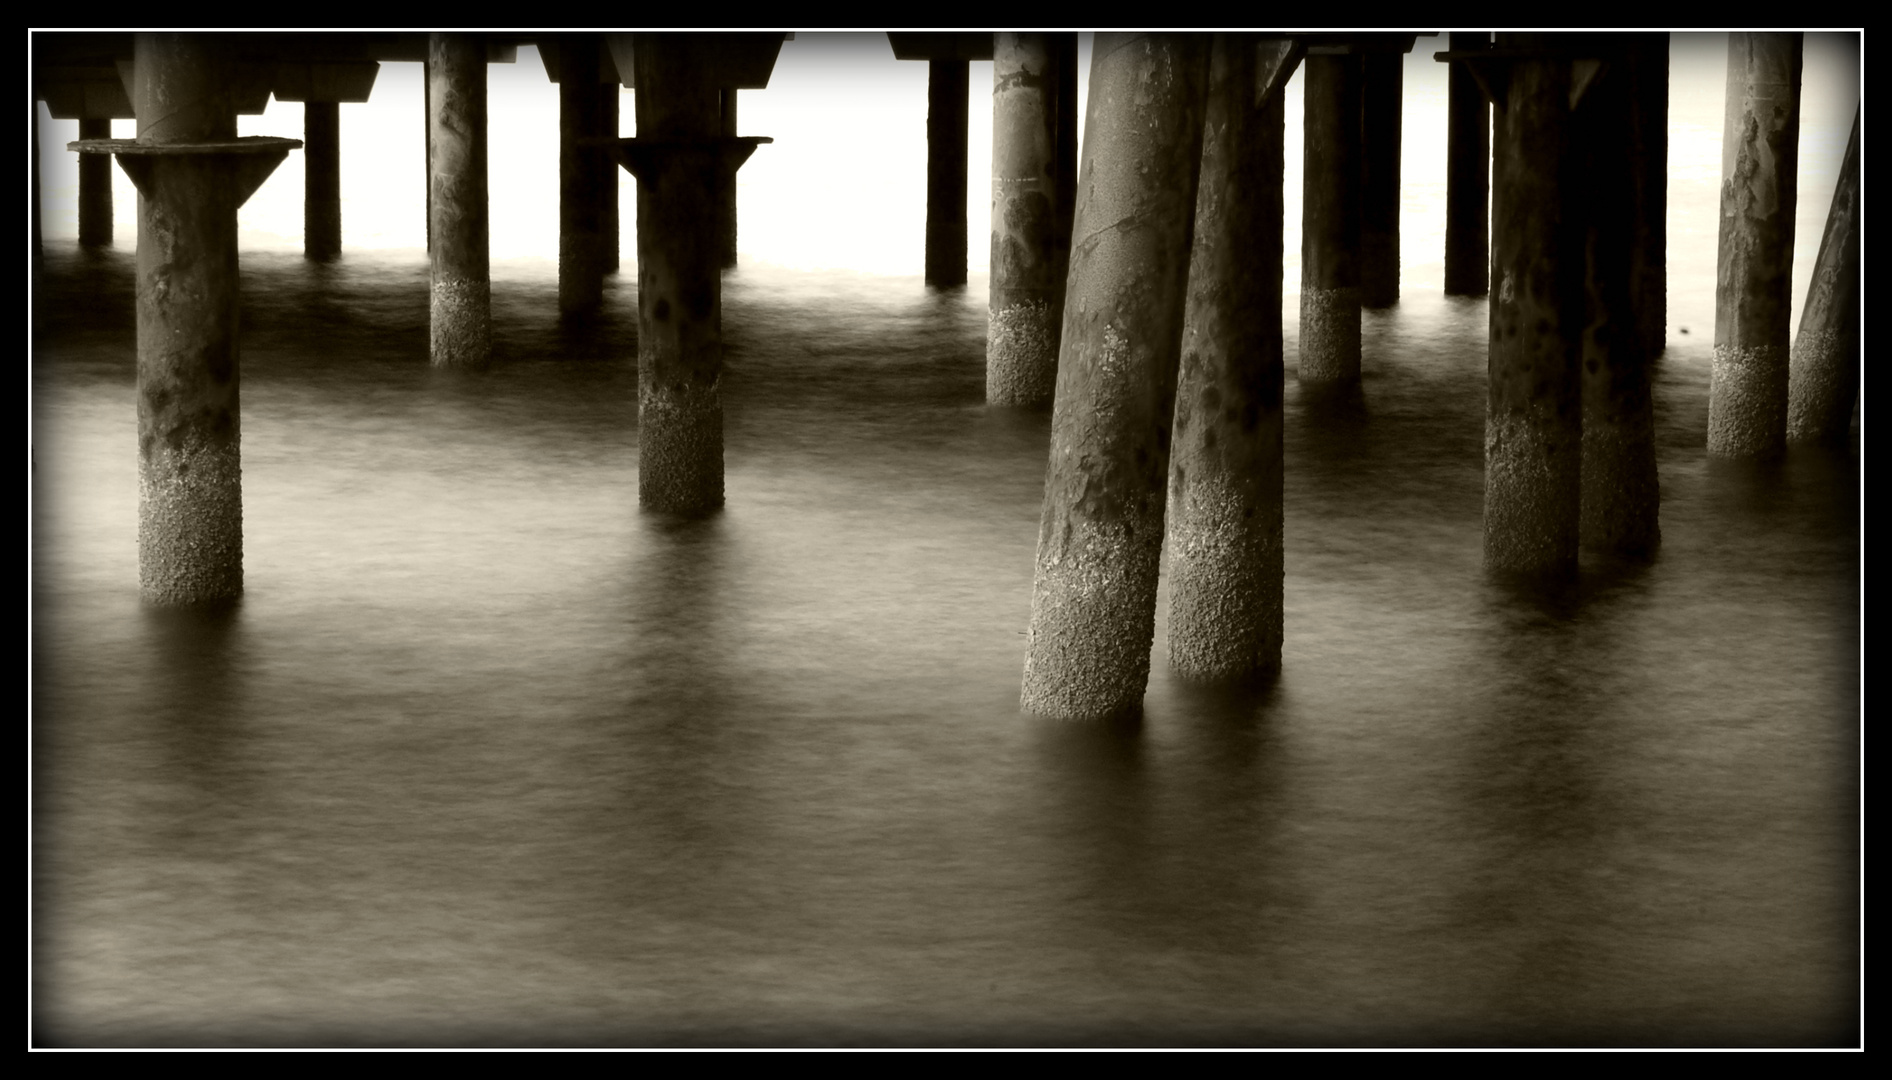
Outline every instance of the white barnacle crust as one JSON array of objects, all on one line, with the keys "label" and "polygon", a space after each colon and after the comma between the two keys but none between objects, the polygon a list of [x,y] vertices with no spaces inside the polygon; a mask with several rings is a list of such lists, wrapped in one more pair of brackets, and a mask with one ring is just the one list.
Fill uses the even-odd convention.
[{"label": "white barnacle crust", "polygon": [[646,509],[679,513],[698,513],[722,506],[724,498],[723,415],[719,381],[708,384],[654,385],[646,379],[639,392],[639,503]]},{"label": "white barnacle crust", "polygon": [[1784,349],[1773,346],[1736,346],[1717,343],[1714,347],[1711,377],[1707,447],[1709,454],[1731,457],[1756,457],[1778,452],[1785,442],[1788,386],[1788,358]]},{"label": "white barnacle crust", "polygon": [[1496,413],[1487,417],[1484,546],[1486,567],[1499,571],[1528,573],[1574,567],[1578,540],[1580,493],[1581,442],[1548,430],[1543,418],[1523,413]]},{"label": "white barnacle crust", "polygon": [[1301,382],[1322,382],[1358,378],[1361,368],[1361,338],[1360,289],[1353,287],[1328,289],[1304,287],[1301,293],[1299,343],[1300,365],[1298,375]]},{"label": "white barnacle crust", "polygon": [[167,605],[233,598],[242,592],[243,574],[241,463],[239,446],[232,440],[209,440],[197,433],[187,433],[176,446],[155,440],[140,463],[139,537],[141,593],[146,600]]},{"label": "white barnacle crust", "polygon": [[1280,661],[1283,592],[1282,515],[1278,497],[1271,506],[1259,506],[1253,486],[1238,483],[1225,476],[1197,474],[1185,488],[1172,485],[1168,515],[1167,576],[1169,582],[1168,651],[1171,666],[1188,677],[1213,679],[1236,678],[1276,669]]},{"label": "white barnacle crust", "polygon": [[490,281],[480,279],[440,276],[431,285],[430,352],[434,366],[462,366],[483,364],[489,359],[491,350],[490,297]]},{"label": "white barnacle crust", "polygon": [[1050,403],[1054,395],[1058,360],[1059,332],[1051,304],[1043,300],[1032,300],[1008,306],[990,314],[987,359],[986,397],[989,404],[998,405],[1035,406]]}]

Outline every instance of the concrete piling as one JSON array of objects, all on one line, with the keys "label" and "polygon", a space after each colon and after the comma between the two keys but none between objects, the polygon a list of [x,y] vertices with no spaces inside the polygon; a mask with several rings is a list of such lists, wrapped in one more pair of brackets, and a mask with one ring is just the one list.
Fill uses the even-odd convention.
[{"label": "concrete piling", "polygon": [[1860,244],[1859,115],[1857,111],[1840,172],[1790,360],[1788,441],[1836,444],[1845,442],[1860,385]]},{"label": "concrete piling", "polygon": [[615,167],[608,150],[594,142],[604,134],[599,87],[601,45],[595,34],[571,33],[558,36],[560,123],[559,192],[559,308],[562,318],[579,319],[594,316],[602,305],[605,185],[615,181]]},{"label": "concrete piling", "polygon": [[1362,177],[1360,56],[1351,52],[1317,54],[1311,50],[1304,63],[1305,131],[1302,268],[1298,378],[1304,383],[1335,382],[1360,378],[1360,185]]},{"label": "concrete piling", "polygon": [[305,221],[305,257],[319,261],[332,260],[341,253],[341,214],[339,105],[334,102],[309,101],[304,103]]},{"label": "concrete piling", "polygon": [[[1467,65],[1455,63],[1450,70],[1448,92],[1448,160],[1444,289],[1446,295],[1483,296],[1488,294],[1490,253],[1488,208],[1490,153],[1490,105]],[[1490,48],[1489,33],[1452,33],[1448,42],[1453,53]]]},{"label": "concrete piling", "polygon": [[1573,210],[1572,108],[1576,90],[1576,64],[1564,49],[1570,41],[1561,35],[1500,34],[1495,52],[1505,56],[1500,82],[1505,88],[1494,132],[1492,297],[1490,311],[1484,548],[1486,567],[1502,573],[1567,574],[1575,570],[1579,536],[1583,412],[1580,373],[1584,297],[1582,216]]},{"label": "concrete piling", "polygon": [[986,398],[989,405],[1049,406],[1055,391],[1059,335],[1069,254],[1068,206],[1059,190],[1060,69],[1047,34],[994,34],[994,128]]},{"label": "concrete piling", "polygon": [[928,166],[925,284],[941,287],[962,286],[967,280],[967,177],[969,66],[966,60],[937,59],[929,61]]},{"label": "concrete piling", "polygon": [[[1254,105],[1258,44],[1248,35],[1227,34],[1214,41],[1176,402],[1167,504],[1168,652],[1171,667],[1190,678],[1239,679],[1279,669],[1282,638],[1283,568],[1282,291],[1284,112],[1279,90]],[[1269,47],[1290,48],[1288,40],[1271,39]]]},{"label": "concrete piling", "polygon": [[1669,33],[1633,33],[1627,54],[1630,104],[1628,138],[1623,147],[1637,167],[1635,252],[1631,274],[1631,292],[1635,302],[1639,330],[1646,356],[1652,361],[1666,350],[1667,228]]},{"label": "concrete piling", "polygon": [[[619,167],[613,154],[607,151],[595,156],[594,165],[599,171],[601,190],[600,204],[602,241],[597,253],[601,267],[606,274],[615,274],[621,266],[621,223],[619,199]],[[620,139],[620,82],[613,78],[599,85],[600,103],[597,118],[599,129],[596,134],[610,142]]]},{"label": "concrete piling", "polygon": [[[738,213],[735,171],[718,176],[717,204],[717,243],[721,265],[727,268],[738,264]],[[723,87],[720,91],[719,132],[724,139],[737,138],[738,122],[739,89]]]},{"label": "concrete piling", "polygon": [[[79,160],[79,192],[78,211],[79,243],[83,246],[106,246],[113,242],[114,220],[111,177],[112,163],[109,156],[98,154],[82,154]],[[82,119],[78,122],[80,140],[111,139],[111,121],[107,119]]]},{"label": "concrete piling", "polygon": [[86,140],[71,145],[84,154],[115,154],[139,191],[137,274],[140,586],[144,599],[161,605],[234,599],[244,588],[239,395],[237,209],[298,142],[285,139],[236,139],[235,67],[217,35],[139,33],[134,42],[133,99],[139,120],[137,140]]},{"label": "concrete piling", "polygon": [[1098,35],[1095,46],[1061,343],[1048,472],[1038,547],[1021,704],[1026,711],[1061,718],[1098,718],[1138,707],[1147,685],[1163,527],[1164,496],[1202,138],[1208,43],[1201,35]]},{"label": "concrete piling", "polygon": [[1586,195],[1585,325],[1582,338],[1581,493],[1580,541],[1585,548],[1619,554],[1645,554],[1659,542],[1659,499],[1650,368],[1653,357],[1640,326],[1639,263],[1643,253],[1645,174],[1638,146],[1632,144],[1625,153],[1624,132],[1632,128],[1638,90],[1636,64],[1639,41],[1624,47],[1618,38],[1610,70],[1589,90],[1577,120],[1581,145],[1583,182],[1575,194]]},{"label": "concrete piling", "polygon": [[1768,457],[1784,449],[1787,423],[1791,279],[1794,240],[1802,35],[1797,33],[1730,33],[1716,295],[1716,328],[1711,377],[1707,445],[1709,454],[1732,457]]},{"label": "concrete piling", "polygon": [[647,510],[686,515],[703,515],[722,507],[724,496],[721,307],[721,254],[716,245],[716,200],[720,176],[733,173],[764,138],[727,139],[721,136],[720,87],[714,80],[715,34],[637,35],[634,40],[638,138],[619,142],[619,160],[638,180],[639,360],[639,502]]},{"label": "concrete piling", "polygon": [[1362,180],[1360,198],[1360,304],[1366,308],[1383,308],[1397,304],[1399,296],[1400,261],[1400,182],[1404,53],[1376,50],[1362,55],[1361,128]]},{"label": "concrete piling", "polygon": [[437,33],[430,35],[428,64],[431,269],[430,353],[434,367],[467,367],[487,364],[491,351],[489,222],[487,148],[487,60],[485,44],[475,34]]}]

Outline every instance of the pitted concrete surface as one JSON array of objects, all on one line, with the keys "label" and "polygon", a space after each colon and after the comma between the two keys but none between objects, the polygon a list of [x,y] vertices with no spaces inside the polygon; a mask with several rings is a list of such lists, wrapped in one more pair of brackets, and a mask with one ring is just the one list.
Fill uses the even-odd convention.
[{"label": "pitted concrete surface", "polygon": [[646,386],[640,388],[639,435],[639,505],[647,510],[688,515],[707,513],[724,505],[723,416],[719,385]]},{"label": "pitted concrete surface", "polygon": [[1147,686],[1162,535],[1162,520],[1129,516],[1107,524],[1072,520],[1063,535],[1042,537],[1036,570],[1021,705],[1027,712],[1065,719],[1089,719],[1120,713],[1140,705]]},{"label": "pitted concrete surface", "polygon": [[433,365],[439,367],[479,366],[489,361],[491,351],[490,281],[443,277],[432,283],[430,322],[430,351]]},{"label": "pitted concrete surface", "polygon": [[1222,477],[1201,477],[1170,494],[1167,574],[1169,582],[1168,653],[1171,666],[1187,677],[1209,679],[1236,678],[1279,669],[1283,627],[1282,513],[1278,498],[1272,507],[1258,505],[1254,493]]},{"label": "pitted concrete surface", "polygon": [[1728,457],[1759,457],[1779,453],[1785,446],[1788,386],[1788,358],[1784,349],[1768,346],[1739,347],[1717,344],[1713,351],[1707,437],[1708,453]]},{"label": "pitted concrete surface", "polygon": [[1351,287],[1331,289],[1303,287],[1300,306],[1299,379],[1303,382],[1324,382],[1359,378],[1361,370],[1360,289]]},{"label": "pitted concrete surface", "polygon": [[140,464],[140,591],[147,601],[162,604],[184,604],[237,597],[243,589],[242,501],[240,447],[233,442],[186,436],[174,447],[155,443]]},{"label": "pitted concrete surface", "polygon": [[1013,305],[990,315],[987,357],[986,397],[989,404],[1015,406],[1042,406],[1052,403],[1056,384],[1059,331],[1051,304],[1042,300]]},{"label": "pitted concrete surface", "polygon": [[1579,535],[1581,442],[1525,415],[1512,414],[1487,417],[1484,534],[1485,566],[1492,571],[1522,573],[1563,572],[1575,567]]},{"label": "pitted concrete surface", "polygon": [[1835,442],[1843,440],[1849,431],[1853,399],[1857,392],[1850,385],[1857,376],[1851,370],[1858,362],[1857,352],[1846,349],[1846,341],[1851,335],[1803,328],[1797,337],[1790,360],[1789,405],[1787,437],[1790,442]]},{"label": "pitted concrete surface", "polygon": [[1628,554],[1648,552],[1659,544],[1659,485],[1653,431],[1650,415],[1643,412],[1640,428],[1607,424],[1586,416],[1582,439],[1582,468],[1581,543],[1594,550]]}]

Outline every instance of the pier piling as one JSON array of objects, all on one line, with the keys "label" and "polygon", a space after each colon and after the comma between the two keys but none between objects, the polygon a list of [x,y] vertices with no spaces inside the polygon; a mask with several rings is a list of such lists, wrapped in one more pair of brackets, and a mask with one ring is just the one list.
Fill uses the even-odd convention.
[{"label": "pier piling", "polygon": [[1717,263],[1716,321],[1706,446],[1711,455],[1748,458],[1772,456],[1785,449],[1788,407],[1790,311],[1796,203],[1802,35],[1795,33],[1730,33]]},{"label": "pier piling", "polygon": [[1201,149],[1209,42],[1199,35],[1099,35],[1095,45],[1059,359],[1058,377],[1021,702],[1029,713],[1066,718],[1099,718],[1137,708],[1147,687],[1161,546],[1170,436]]}]

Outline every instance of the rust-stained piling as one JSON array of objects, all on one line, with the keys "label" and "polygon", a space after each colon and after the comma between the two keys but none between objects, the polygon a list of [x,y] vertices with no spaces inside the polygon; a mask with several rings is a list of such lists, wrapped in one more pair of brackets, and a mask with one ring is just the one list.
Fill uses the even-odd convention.
[{"label": "rust-stained piling", "polygon": [[486,47],[478,35],[436,33],[430,37],[429,83],[430,215],[432,238],[431,275],[430,352],[434,366],[464,367],[485,365],[491,354]]},{"label": "rust-stained piling", "polygon": [[1298,378],[1305,383],[1358,379],[1361,370],[1360,285],[1361,78],[1359,54],[1309,54],[1304,62],[1305,128],[1302,265]]},{"label": "rust-stained piling", "polygon": [[[1468,66],[1454,63],[1450,70],[1448,92],[1448,138],[1447,213],[1444,267],[1444,291],[1447,295],[1482,296],[1488,294],[1490,257],[1488,209],[1490,151],[1490,105]],[[1450,50],[1457,53],[1490,47],[1489,33],[1451,33]]]},{"label": "rust-stained piling", "polygon": [[1787,421],[1791,280],[1795,225],[1802,38],[1800,33],[1730,33],[1718,248],[1715,339],[1711,377],[1707,445],[1709,454],[1732,457],[1768,457],[1784,449]]},{"label": "rust-stained piling", "polygon": [[1643,162],[1633,145],[1626,154],[1623,133],[1632,128],[1638,87],[1635,76],[1643,42],[1603,39],[1618,48],[1608,70],[1588,92],[1578,117],[1583,183],[1575,194],[1587,195],[1585,321],[1582,343],[1582,427],[1580,539],[1584,547],[1623,555],[1652,551],[1659,539],[1659,497],[1650,376],[1651,354],[1639,324],[1638,263],[1645,249],[1638,244],[1642,226]]},{"label": "rust-stained piling", "polygon": [[1858,394],[1860,374],[1860,255],[1859,114],[1857,110],[1802,313],[1790,363],[1788,436],[1792,442],[1843,443],[1848,437],[1851,417]]},{"label": "rust-stained piling", "polygon": [[994,34],[993,141],[989,319],[986,384],[986,402],[997,405],[1045,406],[1051,403],[1055,389],[1059,335],[1069,254],[1069,207],[1059,192],[1060,56],[1054,54],[1050,34]]},{"label": "rust-stained piling", "polygon": [[[1214,39],[1174,423],[1172,463],[1167,494],[1168,656],[1176,671],[1195,678],[1240,678],[1279,669],[1282,638],[1283,564],[1282,292],[1284,109],[1278,88],[1256,106],[1257,43],[1252,36],[1229,34]],[[1271,39],[1268,58],[1281,60],[1293,46],[1285,39]]]},{"label": "rust-stained piling", "polygon": [[[104,246],[113,243],[114,213],[112,198],[111,157],[101,154],[82,154],[79,159],[78,179],[79,185],[78,213],[79,243],[83,246]],[[80,140],[111,139],[111,119],[82,118],[78,122]]]},{"label": "rust-stained piling", "polygon": [[619,161],[638,181],[637,233],[639,285],[639,503],[647,510],[686,515],[703,515],[723,506],[724,493],[721,307],[721,254],[716,245],[716,204],[719,178],[734,172],[764,138],[727,139],[721,135],[721,96],[714,69],[716,34],[637,35],[633,38],[638,137],[618,142]]},{"label": "rust-stained piling", "polygon": [[1584,301],[1581,203],[1574,192],[1571,109],[1580,89],[1567,35],[1501,33],[1493,52],[1501,56],[1488,81],[1503,88],[1494,135],[1493,197],[1484,545],[1485,566],[1500,573],[1560,574],[1574,571],[1579,539],[1582,408],[1580,365]]},{"label": "rust-stained piling", "polygon": [[139,120],[137,140],[88,140],[71,145],[86,154],[114,153],[139,191],[137,273],[140,584],[145,600],[166,604],[228,600],[243,592],[243,550],[239,395],[237,209],[298,142],[286,139],[236,139],[235,67],[217,35],[140,33],[134,43],[133,99]]},{"label": "rust-stained piling", "polygon": [[596,34],[570,33],[558,35],[560,144],[559,151],[559,311],[568,320],[595,316],[602,303],[605,241],[603,204],[607,185],[615,181],[615,166],[606,147],[597,144],[605,132],[602,113],[603,99],[599,93],[601,44]]},{"label": "rust-stained piling", "polygon": [[1400,265],[1400,182],[1404,53],[1381,50],[1368,51],[1362,56],[1361,125],[1362,179],[1360,199],[1360,303],[1365,308],[1382,308],[1397,304],[1399,297]]},{"label": "rust-stained piling", "polygon": [[1201,144],[1208,41],[1198,35],[1098,35],[1095,45],[1061,342],[1057,390],[1021,703],[1028,712],[1065,718],[1098,718],[1138,707],[1147,684],[1163,526],[1165,484]]},{"label": "rust-stained piling", "polygon": [[928,170],[925,270],[925,284],[944,287],[964,285],[967,278],[967,183],[969,64],[964,59],[936,59],[929,61]]}]

